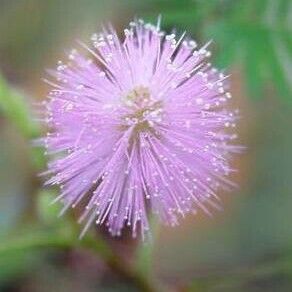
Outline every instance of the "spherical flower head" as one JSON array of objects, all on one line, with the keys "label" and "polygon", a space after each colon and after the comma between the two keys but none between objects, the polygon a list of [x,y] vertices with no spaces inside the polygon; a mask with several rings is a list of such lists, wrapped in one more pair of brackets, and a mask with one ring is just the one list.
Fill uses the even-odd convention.
[{"label": "spherical flower head", "polygon": [[206,60],[210,55],[206,45],[196,50],[196,43],[183,35],[177,38],[175,34],[166,34],[160,30],[160,20],[157,25],[146,24],[141,20],[136,20],[126,29],[122,41],[112,27],[104,28],[102,33],[92,35],[90,46],[80,42],[82,53],[74,49],[69,55],[67,63],[59,62],[56,70],[50,71],[56,80],[47,82],[53,86],[46,103],[47,123],[50,129],[43,141],[50,156],[47,173],[51,176],[45,184],[60,186],[60,195],[55,199],[63,201],[64,211],[79,204],[85,208],[79,222],[84,222],[83,235],[92,223],[105,224],[112,235],[120,235],[123,228],[128,225],[134,237],[140,232],[143,238],[149,229],[148,214],[153,212],[164,223],[177,226],[179,217],[202,210],[209,213],[209,207],[218,207],[216,194],[219,188],[229,188],[233,184],[226,178],[232,170],[230,166],[231,154],[239,151],[239,147],[233,144],[236,113],[227,109],[226,105],[232,96],[227,91],[226,76],[211,66]]}]

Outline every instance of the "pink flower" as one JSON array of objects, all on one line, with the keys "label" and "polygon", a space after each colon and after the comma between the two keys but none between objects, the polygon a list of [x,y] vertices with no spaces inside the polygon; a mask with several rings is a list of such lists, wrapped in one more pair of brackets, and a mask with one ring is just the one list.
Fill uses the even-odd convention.
[{"label": "pink flower", "polygon": [[56,199],[64,203],[63,211],[83,201],[86,207],[80,221],[86,221],[82,236],[92,223],[106,224],[111,235],[120,235],[124,225],[130,226],[134,237],[139,231],[143,237],[149,229],[148,212],[152,211],[166,224],[177,225],[179,217],[201,209],[208,213],[208,207],[218,206],[216,193],[219,188],[228,188],[233,185],[226,177],[232,170],[229,164],[231,154],[239,151],[240,147],[233,145],[236,114],[225,107],[232,95],[227,91],[226,76],[214,69],[205,59],[210,55],[206,45],[198,50],[195,42],[182,36],[177,39],[175,34],[166,35],[160,28],[159,20],[156,26],[138,20],[130,23],[129,28],[124,31],[124,39],[120,40],[112,28],[104,29],[102,33],[93,35],[91,46],[80,43],[90,57],[73,49],[66,64],[59,62],[57,70],[50,72],[56,78],[55,82],[48,81],[53,86],[46,104],[47,114],[47,121],[50,131],[43,140],[51,159],[47,173],[51,176],[46,185],[60,185],[61,193]]}]

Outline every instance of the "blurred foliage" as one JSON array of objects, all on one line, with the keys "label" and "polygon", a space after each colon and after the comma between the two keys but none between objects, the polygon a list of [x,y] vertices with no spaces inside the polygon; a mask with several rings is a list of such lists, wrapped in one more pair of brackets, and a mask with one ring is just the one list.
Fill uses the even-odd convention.
[{"label": "blurred foliage", "polygon": [[39,219],[45,224],[51,224],[57,221],[58,220],[58,216],[61,211],[61,207],[60,204],[54,203],[56,204],[52,204],[53,200],[55,199],[57,195],[51,190],[41,190],[37,198],[37,210]]},{"label": "blurred foliage", "polygon": [[[32,100],[28,103],[28,98],[19,92],[15,89],[10,87],[6,82],[0,74],[0,115],[5,117],[12,122],[19,132],[31,145],[31,147],[33,143],[33,139],[39,138],[41,134],[40,126],[36,123],[37,114],[33,114],[32,109]],[[36,168],[39,169],[43,168],[45,166],[45,162],[44,155],[42,149],[35,147],[31,148],[31,159]]]},{"label": "blurred foliage", "polygon": [[0,75],[0,114],[6,116],[9,120],[15,124],[18,129],[25,137],[30,138],[36,137],[40,134],[37,124],[35,123],[29,108],[26,98],[14,89],[10,88]]},{"label": "blurred foliage", "polygon": [[117,261],[117,257],[110,248],[101,236],[97,236],[93,233],[88,235],[83,240],[79,240],[80,227],[69,216],[58,221],[57,217],[61,209],[60,203],[51,204],[53,197],[52,193],[42,190],[38,196],[37,209],[37,217],[29,223],[20,224],[18,228],[9,232],[5,239],[0,241],[0,291],[1,289],[1,284],[5,284],[4,280],[10,279],[17,276],[21,271],[25,271],[25,265],[32,264],[37,265],[39,261],[38,257],[44,256],[44,251],[47,252],[51,250],[69,250],[73,248],[77,248],[86,249],[96,254],[100,257],[108,264],[115,267],[119,270],[121,269],[120,265]]},{"label": "blurred foliage", "polygon": [[135,256],[136,259],[135,268],[149,278],[153,277],[153,268],[154,248],[154,244],[158,241],[159,227],[159,223],[155,217],[150,215],[149,217],[151,233],[151,237],[149,238],[139,246],[138,247]]},{"label": "blurred foliage", "polygon": [[290,0],[212,0],[208,1],[200,0],[175,0],[171,1],[163,0],[142,1],[143,9],[142,15],[148,16],[154,22],[160,12],[163,19],[163,26],[167,25],[170,29],[176,27],[183,31],[191,32],[193,36],[201,41],[214,40],[214,44],[217,48],[215,56],[215,61],[219,68],[224,69],[231,66],[242,65],[250,95],[254,98],[262,98],[267,90],[271,89],[271,85],[275,86],[281,98],[291,101],[292,51],[292,4]]}]

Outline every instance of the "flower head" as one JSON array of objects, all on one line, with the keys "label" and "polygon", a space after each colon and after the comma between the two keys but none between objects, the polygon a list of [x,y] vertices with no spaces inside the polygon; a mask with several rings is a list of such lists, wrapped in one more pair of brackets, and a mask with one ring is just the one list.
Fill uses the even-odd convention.
[{"label": "flower head", "polygon": [[158,25],[145,24],[141,19],[130,23],[129,28],[124,30],[124,37],[121,41],[112,28],[105,28],[102,33],[92,35],[90,46],[80,43],[86,53],[73,50],[69,55],[67,64],[59,62],[57,69],[50,72],[57,80],[49,83],[53,86],[46,103],[47,119],[50,131],[43,140],[48,152],[52,156],[47,173],[51,176],[46,184],[60,186],[61,194],[55,199],[64,202],[64,211],[82,202],[85,206],[80,221],[86,222],[82,235],[93,222],[97,224],[106,224],[113,235],[119,235],[125,225],[130,226],[134,236],[139,232],[143,236],[149,229],[148,212],[152,211],[165,223],[176,226],[179,217],[191,212],[195,214],[198,209],[208,212],[209,206],[218,206],[216,193],[219,188],[227,188],[232,184],[226,177],[231,172],[230,155],[239,150],[232,142],[237,136],[231,132],[235,125],[236,114],[225,107],[231,96],[227,91],[226,76],[215,69],[206,60],[210,53],[207,49],[208,44],[197,50],[195,42],[182,36],[177,39],[175,34],[165,34]]}]

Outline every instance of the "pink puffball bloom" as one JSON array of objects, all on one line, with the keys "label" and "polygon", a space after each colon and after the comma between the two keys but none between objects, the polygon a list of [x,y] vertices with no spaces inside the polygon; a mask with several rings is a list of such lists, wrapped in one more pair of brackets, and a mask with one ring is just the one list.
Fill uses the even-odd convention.
[{"label": "pink puffball bloom", "polygon": [[210,55],[206,45],[197,50],[195,41],[185,38],[184,34],[178,38],[173,34],[167,34],[160,30],[160,19],[156,25],[145,24],[141,19],[130,23],[129,28],[124,30],[124,36],[121,40],[113,28],[104,28],[102,33],[93,35],[89,45],[80,42],[83,52],[72,50],[66,63],[59,62],[56,70],[49,71],[56,81],[46,81],[53,87],[46,102],[46,120],[49,130],[43,141],[50,159],[46,174],[50,176],[46,185],[60,185],[60,194],[55,201],[61,200],[64,205],[63,211],[80,203],[85,208],[79,222],[85,222],[81,237],[93,222],[99,225],[105,224],[112,235],[120,235],[124,226],[129,226],[134,237],[140,232],[143,238],[149,229],[148,213],[152,212],[164,223],[177,226],[179,217],[202,210],[209,213],[209,207],[218,207],[217,191],[221,188],[228,189],[234,185],[226,178],[231,173],[230,158],[232,154],[239,151],[239,147],[233,144],[236,113],[225,107],[232,95],[227,91],[226,76],[210,65],[206,60]]}]

